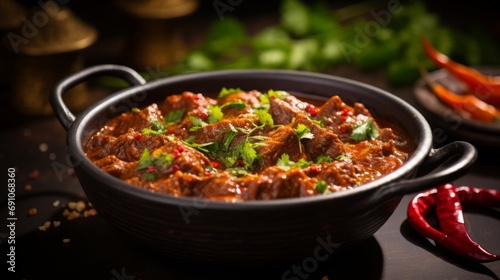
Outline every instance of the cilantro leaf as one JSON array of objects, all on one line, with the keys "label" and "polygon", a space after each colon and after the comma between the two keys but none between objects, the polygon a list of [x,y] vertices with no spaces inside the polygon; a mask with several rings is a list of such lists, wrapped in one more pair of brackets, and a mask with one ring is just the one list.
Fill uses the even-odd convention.
[{"label": "cilantro leaf", "polygon": [[158,135],[162,135],[162,132],[157,131],[150,128],[143,128],[141,132],[144,135],[153,136]]},{"label": "cilantro leaf", "polygon": [[278,160],[276,164],[279,167],[283,170],[286,171],[293,167],[294,162],[290,161],[289,155],[285,153],[284,152]]},{"label": "cilantro leaf", "polygon": [[291,161],[288,154],[285,153],[284,152],[278,160],[276,164],[279,167],[283,170],[286,171],[294,167],[295,167],[305,168],[310,166],[314,163],[310,161],[305,160],[307,159],[302,158],[297,162]]},{"label": "cilantro leaf", "polygon": [[262,109],[258,109],[253,112],[258,116],[260,123],[263,125],[267,125],[265,124],[272,126],[274,125],[274,121],[271,114],[267,111]]},{"label": "cilantro leaf", "polygon": [[208,113],[208,123],[212,124],[216,123],[222,119],[224,115],[221,109],[221,107],[214,105],[209,105],[207,109]]},{"label": "cilantro leaf", "polygon": [[189,119],[193,125],[192,129],[191,127],[190,130],[191,131],[196,131],[207,125],[207,123],[198,118],[193,116],[189,116]]},{"label": "cilantro leaf", "polygon": [[144,169],[148,167],[152,164],[152,159],[148,149],[146,148],[145,148],[142,153],[137,165],[136,170],[139,170]]},{"label": "cilantro leaf", "polygon": [[241,156],[244,162],[245,168],[250,169],[251,169],[252,166],[254,161],[257,157],[257,153],[253,146],[250,142],[246,141],[244,141],[243,144],[241,151]]},{"label": "cilantro leaf", "polygon": [[185,113],[186,109],[180,109],[178,110],[174,110],[169,112],[164,118],[165,125],[177,124],[180,123]]},{"label": "cilantro leaf", "polygon": [[299,149],[301,153],[302,151],[302,145],[301,140],[304,139],[313,139],[314,137],[314,136],[310,131],[310,130],[306,125],[302,124],[298,124],[296,128],[293,130],[295,130],[295,134],[297,137],[299,144]]},{"label": "cilantro leaf", "polygon": [[247,104],[242,100],[236,100],[238,101],[234,101],[226,103],[220,106],[222,110],[223,109],[231,106],[238,108],[237,109],[241,110],[247,107]]},{"label": "cilantro leaf", "polygon": [[323,180],[320,180],[316,182],[315,186],[315,190],[319,192],[320,193],[324,194],[329,193],[328,186],[327,182]]},{"label": "cilantro leaf", "polygon": [[223,98],[231,94],[241,92],[243,91],[239,88],[229,88],[223,87],[220,91],[218,97],[219,98]]},{"label": "cilantro leaf", "polygon": [[145,172],[143,175],[143,176],[146,180],[150,180],[151,181],[156,179],[157,177],[157,173],[155,172]]},{"label": "cilantro leaf", "polygon": [[233,168],[227,168],[226,171],[237,177],[241,177],[246,176],[251,174],[245,168],[239,167],[235,167]]},{"label": "cilantro leaf", "polygon": [[304,139],[313,139],[314,137],[314,136],[310,131],[310,130],[306,125],[302,124],[298,124],[296,128],[295,129],[295,133],[297,137],[299,140]]},{"label": "cilantro leaf", "polygon": [[188,140],[182,142],[187,146],[198,150],[205,153],[212,153],[218,150],[219,144],[218,142],[211,142],[203,143],[197,144],[199,143],[194,143]]},{"label": "cilantro leaf", "polygon": [[268,92],[259,96],[260,101],[265,104],[269,104],[270,102],[270,98],[274,96],[275,97],[279,99],[284,99],[287,95],[288,97],[289,93],[285,91],[279,90],[274,90],[270,89],[272,90],[268,90]]},{"label": "cilantro leaf", "polygon": [[143,128],[141,132],[143,134],[151,136],[160,135],[164,133],[165,131],[165,127],[162,123],[157,120],[155,120],[150,123],[150,127],[148,128]]},{"label": "cilantro leaf", "polygon": [[315,162],[316,164],[320,164],[324,162],[329,163],[333,162],[332,161],[332,160],[329,156],[323,155],[321,155],[317,157]]},{"label": "cilantro leaf", "polygon": [[173,161],[173,156],[170,154],[165,153],[161,153],[161,154],[152,158],[152,162],[154,166],[159,166],[157,167],[165,168],[171,165]]},{"label": "cilantro leaf", "polygon": [[368,118],[362,123],[358,125],[354,126],[354,128],[351,134],[351,138],[355,140],[356,141],[362,141],[368,139],[373,139],[379,136],[379,132],[371,118]]}]

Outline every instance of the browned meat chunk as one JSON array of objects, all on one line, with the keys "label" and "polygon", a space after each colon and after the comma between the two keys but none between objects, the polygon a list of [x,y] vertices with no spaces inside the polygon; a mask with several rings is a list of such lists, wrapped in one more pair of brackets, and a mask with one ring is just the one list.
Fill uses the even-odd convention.
[{"label": "browned meat chunk", "polygon": [[289,124],[295,116],[299,113],[306,114],[305,109],[311,104],[301,101],[295,97],[290,95],[284,99],[280,99],[274,96],[270,97],[270,107],[269,111],[273,118],[275,124]]},{"label": "browned meat chunk", "polygon": [[139,111],[132,111],[128,113],[124,113],[117,117],[111,120],[109,124],[104,127],[102,133],[107,134],[114,136],[118,136],[127,132],[131,128],[140,132],[144,128],[150,127],[151,123],[154,121],[158,121],[163,124],[163,116],[158,108],[157,104],[153,104]]},{"label": "browned meat chunk", "polygon": [[284,153],[288,154],[291,161],[297,161],[301,159],[301,158],[308,159],[308,155],[304,151],[300,152],[298,140],[293,129],[289,126],[283,126],[271,132],[266,136],[270,137],[265,141],[265,146],[258,147],[257,151],[262,157],[262,166],[258,169],[263,169],[276,164],[278,160]]},{"label": "browned meat chunk", "polygon": [[292,124],[292,127],[295,128],[300,124],[302,124],[309,128],[311,133],[315,136],[311,139],[305,139],[301,140],[305,148],[306,153],[311,157],[309,158],[315,159],[319,156],[328,156],[333,159],[340,155],[345,154],[344,144],[340,140],[337,135],[319,126],[302,114],[298,114]]},{"label": "browned meat chunk", "polygon": [[239,179],[238,181],[244,183],[246,190],[243,195],[244,200],[266,200],[289,197],[301,197],[313,195],[314,185],[317,180],[307,176],[301,168],[292,168],[288,171],[284,171],[275,165],[262,171],[258,177],[247,177]]},{"label": "browned meat chunk", "polygon": [[138,137],[136,136],[140,133],[133,129],[129,129],[128,132],[123,134],[116,139],[111,146],[109,150],[109,154],[113,154],[118,158],[122,160],[129,161],[136,161],[140,158],[142,153],[146,148],[151,151],[166,144],[169,140],[164,136],[160,135],[156,135],[152,136],[139,134],[142,136]]},{"label": "browned meat chunk", "polygon": [[203,109],[207,107],[211,104],[215,104],[217,102],[210,98],[206,97],[201,94],[196,94],[192,92],[186,91],[179,95],[171,95],[167,97],[161,105],[160,109],[162,113],[166,116],[169,112],[177,110],[184,110],[187,112],[198,109]]}]

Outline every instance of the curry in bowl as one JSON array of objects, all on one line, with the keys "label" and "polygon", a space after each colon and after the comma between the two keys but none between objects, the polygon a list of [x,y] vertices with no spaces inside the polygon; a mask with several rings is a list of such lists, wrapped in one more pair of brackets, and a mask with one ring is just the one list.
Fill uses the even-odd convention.
[{"label": "curry in bowl", "polygon": [[285,91],[273,90],[262,92],[257,90],[245,91],[238,88],[223,88],[216,97],[188,91],[166,97],[161,103],[155,103],[143,108],[135,108],[111,119],[85,143],[83,148],[87,157],[102,170],[129,183],[153,192],[233,202],[315,196],[349,189],[374,180],[391,172],[405,163],[415,148],[413,144],[401,128],[386,126],[374,118],[364,104],[358,103],[348,105],[335,95],[317,106]]}]

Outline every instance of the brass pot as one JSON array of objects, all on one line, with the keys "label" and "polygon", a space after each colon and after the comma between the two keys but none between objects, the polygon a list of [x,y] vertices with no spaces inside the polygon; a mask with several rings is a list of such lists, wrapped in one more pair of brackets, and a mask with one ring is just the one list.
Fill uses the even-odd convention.
[{"label": "brass pot", "polygon": [[123,52],[123,55],[127,63],[139,69],[158,68],[165,68],[179,62],[186,55],[186,50],[181,27],[182,19],[196,10],[198,6],[198,0],[115,0],[116,6],[126,14],[129,18],[128,22],[127,36]]},{"label": "brass pot", "polygon": [[[59,5],[54,1],[48,6],[32,8],[23,21],[23,25],[15,31],[8,34],[8,39],[13,51],[16,55],[14,69],[15,77],[13,78],[12,95],[13,104],[18,111],[24,114],[35,115],[48,115],[53,113],[49,104],[48,97],[51,89],[62,78],[83,68],[84,64],[83,50],[96,41],[97,37],[97,31],[76,17],[69,8]],[[85,83],[71,89],[67,97],[68,105],[76,111],[80,111],[88,105],[88,99]]]}]

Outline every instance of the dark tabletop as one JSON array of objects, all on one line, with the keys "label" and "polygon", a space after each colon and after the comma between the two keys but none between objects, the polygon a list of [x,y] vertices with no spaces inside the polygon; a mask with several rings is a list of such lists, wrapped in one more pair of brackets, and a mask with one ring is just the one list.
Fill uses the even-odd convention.
[{"label": "dark tabletop", "polygon": [[[292,270],[301,263],[274,263],[262,265],[241,266],[213,263],[209,264],[175,260],[150,252],[131,242],[117,232],[99,214],[70,220],[63,214],[72,202],[88,201],[71,167],[71,160],[66,157],[65,146],[66,132],[54,116],[32,116],[20,115],[9,105],[11,92],[8,86],[3,86],[0,93],[0,99],[5,108],[1,114],[3,127],[0,138],[0,159],[4,182],[0,189],[0,220],[3,224],[0,231],[0,248],[3,264],[0,279],[235,279],[500,279],[500,261],[483,264],[467,261],[450,253],[417,233],[408,225],[406,213],[409,201],[414,195],[406,195],[386,224],[369,239],[346,251],[336,252],[310,273],[284,275],[288,270]],[[434,146],[438,147],[457,140],[469,140],[464,135],[454,133],[433,120],[415,100],[411,86],[393,88],[387,85],[382,74],[365,74],[346,66],[334,70],[332,74],[359,80],[387,90],[421,110],[428,118],[434,132],[442,132],[434,140]],[[489,251],[500,253],[500,212],[496,209],[465,208],[465,222],[471,237]],[[498,158],[499,146],[483,145],[475,141],[479,156],[472,169],[464,176],[452,183],[500,190],[500,164]],[[15,168],[15,236],[15,244],[8,243],[10,232],[9,226],[7,179],[9,168]],[[7,272],[9,255],[14,244],[16,273]],[[98,87],[89,89],[94,97],[108,94],[107,90]],[[38,228],[47,221],[51,221],[51,226],[45,230]],[[432,224],[436,224],[436,217],[431,214],[429,218]],[[31,207],[37,209],[36,215],[29,215]],[[60,225],[55,228],[53,221],[61,221]],[[86,210],[92,207],[85,203]]]}]

